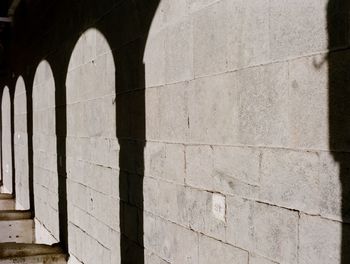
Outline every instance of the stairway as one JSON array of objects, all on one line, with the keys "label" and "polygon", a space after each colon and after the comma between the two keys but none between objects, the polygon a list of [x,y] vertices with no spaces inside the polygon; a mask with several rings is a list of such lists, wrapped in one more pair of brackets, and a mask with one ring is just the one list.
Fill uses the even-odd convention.
[{"label": "stairway", "polygon": [[0,194],[0,264],[28,263],[29,264],[67,264],[67,256],[59,246],[60,245],[51,245],[35,244],[34,220],[30,211],[25,211],[15,210],[15,199],[9,194]]}]

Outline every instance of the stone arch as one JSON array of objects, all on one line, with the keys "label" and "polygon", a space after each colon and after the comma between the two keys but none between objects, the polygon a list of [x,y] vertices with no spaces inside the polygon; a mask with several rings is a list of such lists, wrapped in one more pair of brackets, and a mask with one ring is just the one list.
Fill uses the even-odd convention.
[{"label": "stone arch", "polygon": [[70,256],[84,263],[120,263],[119,228],[119,219],[118,162],[119,147],[116,135],[115,84],[115,66],[112,52],[104,36],[97,29],[90,29],[81,35],[73,50],[69,64],[66,81],[67,123],[66,155],[67,177],[68,231],[69,245],[82,245],[79,247],[69,247]]},{"label": "stone arch", "polygon": [[3,186],[2,192],[9,193],[13,193],[13,181],[12,176],[13,178],[12,169],[12,147],[11,140],[12,136],[11,127],[11,101],[9,88],[6,85],[3,90],[1,106],[2,116],[2,152]]},{"label": "stone arch", "polygon": [[55,104],[55,84],[52,70],[50,64],[45,60],[40,62],[36,70],[33,83],[33,91],[32,95],[33,99],[33,168],[35,220],[35,236],[38,243],[52,244],[59,241],[59,224],[58,201],[58,182],[57,163],[56,130],[55,113],[56,109]]},{"label": "stone arch", "polygon": [[15,88],[14,101],[14,153],[15,158],[14,160],[16,168],[14,178],[15,176],[16,200],[16,208],[22,210],[26,210],[30,208],[29,199],[29,188],[28,155],[28,146],[27,123],[27,102],[25,84],[24,79],[20,76],[17,80]]}]

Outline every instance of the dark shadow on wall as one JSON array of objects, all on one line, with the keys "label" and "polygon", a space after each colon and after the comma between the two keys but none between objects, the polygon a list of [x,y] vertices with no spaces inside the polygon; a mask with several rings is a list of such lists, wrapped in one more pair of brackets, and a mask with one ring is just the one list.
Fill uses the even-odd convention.
[{"label": "dark shadow on wall", "polygon": [[33,80],[35,72],[28,73],[27,71],[26,75],[22,76],[25,82],[26,96],[27,126],[27,144],[28,150],[27,148],[28,154],[27,152],[28,158],[28,172],[29,204],[29,208],[32,214],[32,217],[35,217],[34,194],[34,167],[33,144],[33,95],[32,97],[33,91]]},{"label": "dark shadow on wall", "polygon": [[350,173],[350,75],[350,52],[349,48],[350,10],[350,0],[329,0],[327,10],[328,47],[330,51],[328,55],[329,107],[329,145],[334,159],[339,165],[339,179],[342,189],[341,212],[342,222],[341,259],[341,263],[346,264],[350,263]]},{"label": "dark shadow on wall", "polygon": [[[120,231],[121,263],[143,264],[145,259],[143,237],[143,187],[144,165],[144,149],[146,136],[145,115],[145,66],[143,62],[143,57],[150,26],[160,0],[55,0],[49,1],[38,0],[34,1],[22,1],[16,12],[9,55],[10,67],[18,75],[25,76],[25,72],[35,72],[35,68],[41,60],[46,59],[52,68],[55,83],[57,153],[57,167],[58,175],[60,244],[68,251],[67,183],[66,152],[67,122],[66,93],[66,79],[68,66],[74,47],[82,33],[91,27],[95,28],[103,34],[112,50],[116,69],[115,76],[116,135],[120,146],[119,159],[119,184],[120,206]],[[32,138],[33,132],[32,116],[33,112],[32,103],[28,103],[28,136]],[[25,80],[26,84],[28,102],[32,102],[32,81]],[[29,161],[33,162],[32,140],[29,149]],[[31,197],[33,193],[33,185],[31,185]],[[33,177],[31,173],[31,184],[33,184]]]}]

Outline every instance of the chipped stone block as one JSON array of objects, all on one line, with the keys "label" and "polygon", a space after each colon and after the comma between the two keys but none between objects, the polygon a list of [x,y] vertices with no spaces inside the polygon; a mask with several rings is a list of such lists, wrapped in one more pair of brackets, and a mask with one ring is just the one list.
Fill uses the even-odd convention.
[{"label": "chipped stone block", "polygon": [[313,152],[309,152],[285,150],[279,150],[264,150],[262,155],[261,176],[261,180],[259,198],[270,203],[311,213],[319,213],[319,201],[320,197],[319,178],[319,157],[317,153]]},{"label": "chipped stone block", "polygon": [[160,237],[159,238],[159,249],[156,251],[159,252],[159,256],[163,259],[171,263],[180,263],[187,264],[198,263],[198,234],[192,231],[177,225],[170,222],[159,219],[157,224],[157,228],[159,228]]}]

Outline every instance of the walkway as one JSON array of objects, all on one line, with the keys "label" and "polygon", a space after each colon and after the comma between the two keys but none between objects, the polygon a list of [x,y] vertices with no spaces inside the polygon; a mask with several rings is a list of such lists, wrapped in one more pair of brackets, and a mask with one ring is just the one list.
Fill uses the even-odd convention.
[{"label": "walkway", "polygon": [[37,264],[49,264],[53,263],[58,264],[65,264],[67,257],[58,245],[51,245],[35,244],[35,237],[34,222],[30,211],[25,211],[15,210],[15,201],[11,194],[0,193],[0,264],[20,263]]}]

